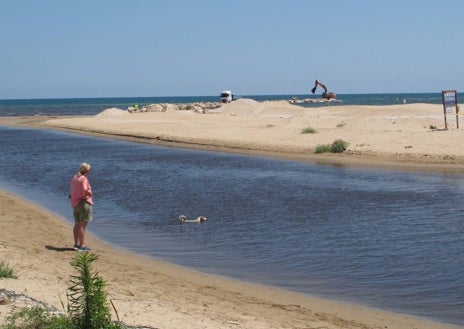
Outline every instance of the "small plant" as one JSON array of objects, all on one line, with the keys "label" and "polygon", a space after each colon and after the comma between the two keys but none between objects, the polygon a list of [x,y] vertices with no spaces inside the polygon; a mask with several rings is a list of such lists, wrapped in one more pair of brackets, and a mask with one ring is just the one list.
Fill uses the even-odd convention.
[{"label": "small plant", "polygon": [[16,279],[17,277],[13,274],[13,270],[6,264],[2,261],[0,263],[0,278],[12,278]]},{"label": "small plant", "polygon": [[302,129],[301,134],[312,134],[316,133],[316,130],[314,128],[310,127],[305,127],[307,128]]},{"label": "small plant", "polygon": [[8,316],[6,320],[6,324],[2,325],[0,328],[5,329],[28,329],[32,328],[37,329],[69,329],[73,327],[67,318],[52,316],[50,312],[44,308],[37,306],[32,308],[23,308],[18,312]]},{"label": "small plant", "polygon": [[344,152],[347,148],[348,147],[348,143],[340,139],[336,140],[331,144],[330,152],[335,153],[340,153]]},{"label": "small plant", "polygon": [[344,152],[347,148],[348,147],[348,143],[340,139],[336,140],[331,144],[321,145],[316,146],[315,153],[324,153],[328,152],[333,153],[340,153]]},{"label": "small plant", "polygon": [[408,149],[414,148],[412,147],[414,146],[409,145],[408,145],[403,148]]},{"label": "small plant", "polygon": [[110,308],[109,308],[104,290],[106,283],[96,272],[92,274],[91,265],[99,257],[92,253],[78,253],[70,264],[78,271],[78,275],[71,276],[71,286],[69,289],[68,302],[69,300],[68,311],[77,328],[95,329],[110,328],[111,320]]},{"label": "small plant", "polygon": [[317,145],[315,151],[315,153],[325,153],[329,152],[330,148],[330,145],[328,144],[324,145]]},{"label": "small plant", "polygon": [[341,128],[345,126],[347,124],[344,122],[340,122],[342,123],[337,124],[336,128],[337,126],[337,128]]}]

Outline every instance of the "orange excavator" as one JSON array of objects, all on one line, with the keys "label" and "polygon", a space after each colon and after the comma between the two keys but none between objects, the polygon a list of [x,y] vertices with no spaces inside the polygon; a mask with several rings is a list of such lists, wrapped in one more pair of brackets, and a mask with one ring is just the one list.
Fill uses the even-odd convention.
[{"label": "orange excavator", "polygon": [[314,94],[318,86],[320,86],[324,91],[322,94],[322,98],[327,99],[327,100],[334,99],[336,98],[336,94],[332,92],[327,92],[327,87],[322,83],[317,80],[316,79],[314,87],[310,91]]}]

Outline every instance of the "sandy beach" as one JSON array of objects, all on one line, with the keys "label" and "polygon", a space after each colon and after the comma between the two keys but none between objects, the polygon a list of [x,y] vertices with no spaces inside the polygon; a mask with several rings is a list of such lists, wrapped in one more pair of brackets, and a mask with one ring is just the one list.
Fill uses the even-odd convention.
[{"label": "sandy beach", "polygon": [[[202,114],[192,110],[177,111],[166,105],[163,111],[131,113],[122,109],[108,109],[95,116],[81,117],[52,118],[41,116],[0,118],[0,125],[19,125],[61,129],[84,134],[102,134],[107,137],[129,139],[140,142],[160,144],[177,147],[194,148],[241,153],[248,153],[313,162],[361,166],[371,166],[420,170],[445,170],[462,172],[464,167],[464,150],[458,141],[464,136],[464,129],[458,129],[455,115],[448,113],[446,130],[442,105],[426,104],[406,104],[383,106],[359,106],[333,105],[317,107],[309,107],[284,101],[257,102],[249,99],[240,99],[216,109],[205,109]],[[339,138],[350,144],[345,152],[338,154],[314,154],[315,148],[319,145],[330,144]],[[304,128],[314,128],[314,133],[301,133]]]},{"label": "sandy beach", "polygon": [[[464,172],[464,150],[458,141],[464,137],[464,130],[456,128],[456,117],[448,115],[448,129],[444,130],[444,119],[441,105],[419,104],[406,104],[390,106],[328,106],[309,108],[283,101],[258,103],[244,98],[218,108],[199,112],[191,110],[130,113],[121,109],[109,109],[92,117],[30,117],[0,118],[0,125],[14,125],[66,130],[82,134],[94,134],[105,137],[126,139],[147,143],[251,154],[339,165],[388,168],[410,170]],[[89,243],[101,258],[94,265],[107,283],[108,296],[116,307],[120,320],[127,324],[160,328],[329,328],[455,328],[455,326],[430,321],[407,315],[327,300],[197,272],[149,258],[128,253],[89,236]],[[73,269],[69,264],[75,252],[71,249],[72,235],[70,224],[60,217],[5,191],[0,191],[0,260],[6,261],[14,270],[19,279],[0,279],[0,288],[24,294],[61,309],[61,301],[66,301],[66,292]],[[332,143],[337,138],[349,143],[348,149],[342,154],[313,154],[317,145]],[[12,304],[0,305],[0,320],[11,311]],[[316,133],[302,135],[302,129],[312,127]]]}]

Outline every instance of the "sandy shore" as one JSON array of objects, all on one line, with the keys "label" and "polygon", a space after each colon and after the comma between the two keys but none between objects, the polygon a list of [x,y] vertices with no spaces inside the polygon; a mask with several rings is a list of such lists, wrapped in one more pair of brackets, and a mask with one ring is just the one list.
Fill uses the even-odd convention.
[{"label": "sandy shore", "polygon": [[[120,320],[130,325],[149,326],[156,328],[199,328],[241,328],[246,329],[293,328],[377,328],[454,328],[450,325],[432,322],[410,316],[371,309],[359,306],[320,299],[272,288],[201,273],[120,250],[90,236],[88,241],[100,258],[95,264],[95,268],[108,283],[107,294],[117,309]],[[73,269],[69,264],[73,256],[71,225],[63,219],[10,193],[0,190],[0,259],[8,263],[19,279],[0,279],[0,288],[27,295],[62,310],[61,301],[66,301],[66,292]],[[0,305],[0,324],[13,305]]]},{"label": "sandy shore", "polygon": [[[464,136],[464,129],[456,129],[456,116],[447,114],[448,129],[446,131],[442,106],[429,104],[406,104],[387,106],[326,106],[310,108],[284,101],[261,102],[245,99],[241,99],[202,114],[191,111],[176,111],[131,113],[116,109],[109,109],[95,116],[62,118],[32,117],[0,118],[0,125],[28,125],[67,130],[87,134],[104,134],[108,137],[130,139],[146,143],[154,143],[172,146],[255,154],[306,161],[359,166],[371,166],[420,170],[444,170],[464,172],[464,150],[459,142]],[[337,139],[341,139],[349,143],[348,149],[342,154],[315,154],[314,150],[319,145],[330,144]],[[309,127],[313,128],[315,133],[303,135],[302,130]]]},{"label": "sandy shore", "polygon": [[[416,104],[378,107],[362,106],[332,106],[317,108],[306,108],[286,102],[257,103],[242,99],[205,114],[188,111],[134,113],[113,109],[105,111],[96,116],[59,118],[41,117],[0,118],[0,125],[18,125],[70,130],[78,133],[93,134],[175,146],[258,154],[299,160],[360,166],[375,166],[419,170],[441,170],[464,172],[464,148],[457,142],[464,137],[464,131],[457,129],[452,117],[448,118],[449,130],[441,130],[444,126],[443,111],[440,105]],[[95,265],[108,284],[108,294],[115,306],[122,321],[132,325],[147,325],[156,328],[377,328],[452,328],[453,326],[423,320],[415,317],[330,301],[192,271],[152,259],[127,253],[91,237],[89,243],[101,258]],[[66,301],[66,291],[72,269],[69,264],[75,252],[70,249],[72,242],[71,226],[66,221],[7,192],[0,191],[0,259],[8,262],[20,279],[0,279],[0,288],[22,293],[61,309],[61,301]],[[344,154],[314,155],[316,145],[332,143],[336,138],[349,142],[349,148]],[[0,319],[11,310],[11,305],[0,305]],[[315,128],[316,134],[302,134],[301,130],[308,127]]]}]

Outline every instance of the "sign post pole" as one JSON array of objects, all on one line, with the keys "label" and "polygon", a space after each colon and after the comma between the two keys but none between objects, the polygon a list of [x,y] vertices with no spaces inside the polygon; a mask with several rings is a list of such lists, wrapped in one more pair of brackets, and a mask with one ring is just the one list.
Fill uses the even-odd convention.
[{"label": "sign post pole", "polygon": [[459,107],[457,104],[456,109],[456,121],[457,129],[459,129]]},{"label": "sign post pole", "polygon": [[456,90],[443,90],[442,93],[442,99],[444,112],[445,128],[446,129],[448,129],[447,120],[447,113],[452,113],[452,108],[456,106],[456,120],[457,128],[459,128],[458,115],[459,109],[457,105],[457,94]]}]

